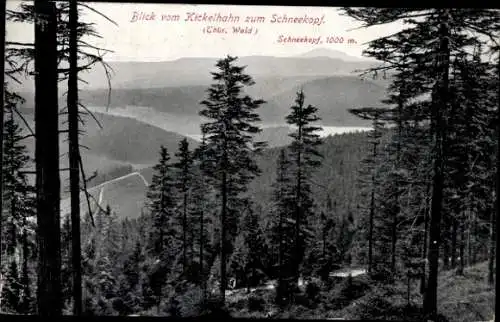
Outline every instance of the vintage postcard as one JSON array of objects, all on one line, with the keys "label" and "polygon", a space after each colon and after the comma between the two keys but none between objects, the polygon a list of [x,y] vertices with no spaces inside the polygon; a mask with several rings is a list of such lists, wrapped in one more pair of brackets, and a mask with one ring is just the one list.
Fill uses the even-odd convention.
[{"label": "vintage postcard", "polygon": [[412,321],[494,321],[497,266],[498,175],[499,52],[500,18],[499,10],[442,8],[363,8],[83,2],[74,0],[57,2],[8,0],[5,9],[4,84],[1,123],[0,314],[147,316],[193,317],[213,314],[244,318],[397,319]]}]

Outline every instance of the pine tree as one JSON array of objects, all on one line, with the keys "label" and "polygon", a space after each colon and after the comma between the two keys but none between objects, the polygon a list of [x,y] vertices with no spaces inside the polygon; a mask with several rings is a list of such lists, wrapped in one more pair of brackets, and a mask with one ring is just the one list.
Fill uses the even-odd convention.
[{"label": "pine tree", "polygon": [[124,280],[118,285],[125,290],[122,295],[125,307],[129,310],[125,313],[130,314],[139,310],[143,301],[140,295],[141,269],[141,264],[144,262],[145,258],[140,240],[137,240],[134,248],[129,257],[124,261],[123,270]]},{"label": "pine tree", "polygon": [[289,172],[290,162],[288,158],[286,149],[281,149],[277,162],[276,169],[276,180],[273,186],[273,201],[275,205],[273,208],[274,218],[271,230],[271,243],[278,246],[278,261],[277,265],[278,281],[278,287],[276,296],[278,303],[283,303],[283,299],[288,299],[292,284],[293,272],[291,268],[293,257],[293,253],[294,227],[291,223],[293,218],[293,202],[295,199],[291,175]]},{"label": "pine tree", "polygon": [[201,286],[204,300],[206,299],[206,295],[208,272],[209,268],[207,254],[211,251],[210,242],[210,228],[213,224],[211,219],[210,212],[206,210],[212,206],[209,186],[206,181],[205,170],[207,154],[206,147],[207,147],[205,138],[203,137],[201,144],[193,153],[193,159],[195,166],[195,170],[191,186],[192,200],[190,212],[194,228],[193,231],[197,238],[191,242],[196,243],[197,240],[198,249],[199,283]]},{"label": "pine tree", "polygon": [[321,165],[320,159],[321,155],[316,148],[321,144],[321,140],[316,132],[322,129],[311,124],[320,120],[316,114],[318,109],[311,105],[305,106],[305,96],[303,92],[299,91],[296,96],[295,105],[291,106],[291,112],[286,118],[287,123],[297,128],[290,136],[293,140],[289,147],[289,150],[293,165],[293,170],[295,199],[293,202],[294,208],[294,217],[295,225],[293,270],[295,275],[296,282],[297,284],[300,276],[300,267],[306,249],[308,225],[308,217],[313,216],[312,212],[313,202],[311,194],[311,186],[309,181],[313,170]]},{"label": "pine tree", "polygon": [[159,163],[154,166],[154,172],[151,184],[147,194],[149,208],[152,218],[152,225],[149,238],[150,252],[153,257],[158,261],[158,265],[155,266],[151,276],[151,284],[155,292],[159,307],[159,302],[162,296],[162,289],[165,283],[169,273],[177,273],[176,260],[181,248],[179,244],[180,239],[178,235],[179,229],[179,223],[176,216],[174,193],[174,183],[170,161],[170,157],[166,148],[163,145],[160,149],[160,156]]},{"label": "pine tree", "polygon": [[45,316],[60,315],[62,310],[60,274],[61,270],[60,247],[60,184],[59,161],[59,128],[57,56],[57,15],[55,3],[38,1],[34,5],[35,13],[39,19],[35,25],[35,133],[37,134],[35,144],[37,204],[38,244],[39,259],[38,270],[38,314]]},{"label": "pine tree", "polygon": [[5,131],[4,136],[4,161],[2,170],[4,173],[4,194],[3,198],[9,215],[6,219],[7,227],[11,237],[7,239],[6,250],[11,256],[17,247],[20,234],[23,227],[23,222],[24,218],[33,216],[33,195],[34,191],[33,187],[28,184],[28,180],[25,171],[31,161],[27,153],[26,147],[20,142],[23,138],[20,127],[15,121],[13,115],[12,109],[9,114],[10,118],[5,122],[4,127]]},{"label": "pine tree", "polygon": [[19,313],[26,314],[34,313],[34,299],[32,295],[32,284],[31,273],[29,268],[29,264],[32,260],[30,250],[31,246],[29,240],[28,226],[24,218],[24,227],[22,233],[22,263],[20,281],[21,286],[21,290],[19,306]]},{"label": "pine tree", "polygon": [[349,112],[361,118],[371,120],[372,122],[372,130],[369,135],[369,142],[371,146],[371,152],[369,156],[362,161],[366,166],[361,171],[361,177],[368,177],[368,180],[362,179],[360,183],[363,187],[367,182],[369,185],[369,207],[368,230],[368,234],[367,238],[368,244],[368,272],[371,273],[374,266],[374,235],[376,211],[376,194],[378,189],[377,174],[377,165],[379,157],[379,151],[380,139],[382,135],[383,121],[383,115],[387,113],[387,109],[366,107],[368,108],[351,109]]},{"label": "pine tree", "polygon": [[0,220],[5,220],[5,224],[0,226],[5,230],[3,235],[8,238],[3,238],[6,246],[1,248],[6,250],[8,257],[13,258],[19,258],[18,254],[22,253],[21,278],[15,282],[20,285],[20,296],[17,308],[18,312],[28,312],[31,301],[29,273],[28,270],[29,252],[32,247],[29,240],[28,228],[29,229],[27,220],[34,216],[34,188],[29,184],[25,171],[30,164],[31,160],[27,154],[26,148],[21,141],[24,137],[20,128],[14,119],[13,106],[19,103],[15,96],[7,95],[6,101],[9,118],[4,125],[4,139],[3,143],[4,157],[4,161],[2,165],[2,172],[5,174],[3,183],[4,189],[5,210],[7,210]]},{"label": "pine tree", "polygon": [[71,225],[70,216],[65,216],[62,223],[61,232],[61,246],[62,244],[61,253],[62,265],[61,270],[62,292],[63,303],[71,302],[72,296],[72,285],[71,272],[72,274],[71,265]]},{"label": "pine tree", "polygon": [[248,250],[247,257],[245,260],[245,271],[249,281],[248,285],[254,287],[260,284],[263,277],[263,270],[264,266],[263,255],[267,253],[263,236],[263,232],[259,222],[260,220],[259,216],[253,208],[251,204],[247,204],[246,214],[242,230],[244,237],[244,247]]},{"label": "pine tree", "polygon": [[[433,164],[431,211],[429,233],[430,242],[428,255],[429,267],[428,281],[424,298],[424,310],[431,319],[437,319],[437,280],[440,243],[444,193],[445,185],[445,168],[447,156],[445,152],[449,130],[453,124],[453,114],[450,118],[451,95],[450,90],[450,62],[453,55],[463,51],[464,47],[480,42],[479,38],[470,36],[474,33],[490,34],[490,27],[498,24],[499,16],[495,10],[449,9],[411,9],[347,8],[343,10],[351,17],[363,22],[365,27],[389,23],[400,20],[404,20],[413,26],[387,37],[382,37],[371,42],[367,53],[371,56],[382,61],[384,65],[376,70],[387,70],[394,69],[402,64],[401,58],[411,56],[411,63],[406,63],[406,70],[411,77],[407,81],[417,80],[413,94],[413,98],[422,98],[422,94],[430,94],[429,106],[430,116],[430,127],[434,145],[432,152]],[[403,51],[408,55],[401,55]],[[416,17],[422,20],[417,22]]]},{"label": "pine tree", "polygon": [[73,311],[74,315],[78,316],[82,314],[82,284],[81,253],[80,210],[80,170],[79,166],[81,160],[79,142],[79,136],[78,85],[78,15],[77,0],[73,0],[69,2],[69,64],[67,105],[68,109],[68,133],[69,155],[71,207],[72,250],[71,255],[72,260],[73,296]]},{"label": "pine tree", "polygon": [[253,124],[261,119],[255,111],[265,102],[261,100],[255,100],[248,96],[241,96],[243,86],[250,86],[254,84],[251,77],[243,73],[244,67],[235,66],[236,57],[229,56],[218,61],[216,65],[219,71],[212,73],[214,82],[208,90],[208,98],[200,103],[206,107],[199,114],[211,120],[201,125],[202,133],[206,136],[207,146],[206,152],[208,157],[206,170],[206,175],[213,180],[214,187],[218,191],[221,209],[220,221],[221,225],[220,262],[221,281],[220,286],[220,294],[224,303],[227,284],[226,268],[228,255],[231,251],[229,236],[234,238],[236,231],[236,220],[235,216],[241,206],[238,198],[241,192],[245,191],[249,182],[259,171],[253,155],[263,147],[262,142],[253,142],[253,135],[260,132],[260,128]]},{"label": "pine tree", "polygon": [[176,187],[181,194],[182,224],[182,237],[183,259],[183,272],[186,276],[188,267],[188,242],[190,243],[191,257],[193,256],[193,245],[192,240],[188,241],[189,226],[190,228],[193,224],[188,221],[189,189],[192,179],[192,170],[193,160],[192,153],[189,149],[189,144],[186,137],[179,144],[178,152],[175,155],[178,159],[175,167],[178,171],[176,183]]}]

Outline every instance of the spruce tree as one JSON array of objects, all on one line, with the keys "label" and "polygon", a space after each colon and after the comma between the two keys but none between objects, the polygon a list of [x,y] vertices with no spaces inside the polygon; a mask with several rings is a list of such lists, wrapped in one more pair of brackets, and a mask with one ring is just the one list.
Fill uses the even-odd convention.
[{"label": "spruce tree", "polygon": [[22,263],[20,281],[21,286],[21,290],[19,306],[19,313],[25,314],[29,314],[34,313],[34,306],[35,302],[32,294],[32,290],[33,286],[30,269],[30,263],[32,260],[32,256],[30,250],[32,248],[29,239],[29,235],[26,219],[24,219],[24,227],[22,233]]},{"label": "spruce tree", "polygon": [[379,159],[380,139],[382,135],[383,121],[383,115],[387,113],[387,109],[367,107],[364,108],[352,109],[349,112],[363,119],[372,120],[372,129],[368,136],[371,147],[369,156],[363,160],[364,167],[361,170],[361,178],[360,182],[363,187],[368,183],[369,185],[369,191],[363,191],[364,193],[368,193],[369,197],[368,236],[367,234],[368,248],[368,272],[371,273],[374,267],[374,250],[376,207],[376,195],[378,191],[377,172],[377,164]]},{"label": "spruce tree", "polygon": [[[429,233],[430,240],[428,253],[429,269],[428,281],[424,298],[424,310],[431,319],[437,320],[437,280],[440,243],[445,181],[446,150],[449,130],[453,125],[453,116],[449,117],[451,100],[450,89],[450,59],[465,48],[481,41],[478,37],[471,37],[475,33],[490,35],[490,28],[498,24],[499,16],[497,11],[485,9],[434,9],[402,8],[397,10],[373,8],[347,8],[343,11],[351,17],[364,23],[365,27],[404,20],[413,26],[392,35],[380,38],[370,42],[367,54],[383,62],[376,70],[393,70],[404,63],[401,58],[411,56],[411,62],[406,62],[405,69],[411,77],[408,81],[419,79],[414,85],[417,90],[413,91],[413,98],[423,98],[422,94],[430,94],[429,104],[431,132],[434,146],[432,151],[433,163],[431,210]],[[417,22],[416,17],[422,20]]]},{"label": "spruce tree", "polygon": [[295,198],[290,170],[291,163],[287,156],[287,151],[283,147],[280,152],[277,162],[276,169],[276,180],[273,184],[273,218],[274,218],[271,230],[271,242],[278,246],[278,264],[277,262],[278,284],[276,298],[279,304],[289,299],[293,276],[293,272],[291,269],[293,261],[293,251],[294,227],[291,223],[294,213],[293,202]]},{"label": "spruce tree", "polygon": [[170,157],[166,148],[161,145],[159,162],[153,168],[154,172],[151,184],[147,193],[148,205],[152,219],[149,241],[149,251],[152,256],[158,263],[151,273],[151,285],[155,293],[158,307],[162,296],[162,289],[167,280],[169,274],[174,274],[173,279],[177,278],[177,269],[176,260],[180,253],[181,248],[179,234],[179,224],[175,207],[176,202],[174,192],[174,182]]},{"label": "spruce tree", "polygon": [[2,165],[2,171],[5,175],[3,184],[4,188],[2,197],[5,202],[6,207],[4,207],[5,213],[0,220],[4,220],[4,225],[1,225],[4,231],[3,237],[5,243],[4,248],[9,258],[19,258],[18,254],[22,254],[22,258],[20,275],[16,283],[20,285],[19,305],[17,307],[18,313],[29,312],[32,299],[30,292],[31,287],[28,268],[28,264],[31,260],[30,251],[33,247],[31,243],[31,234],[27,233],[30,228],[27,220],[34,218],[34,188],[29,184],[27,176],[25,172],[30,165],[31,160],[28,155],[26,147],[22,143],[23,136],[21,130],[14,118],[13,106],[19,103],[14,96],[8,95],[6,99],[8,115],[8,119],[4,125],[4,139],[3,143],[4,157],[4,161]]},{"label": "spruce tree", "polygon": [[217,191],[221,209],[220,214],[221,231],[220,254],[220,293],[222,302],[224,305],[227,282],[226,270],[228,255],[231,251],[231,241],[229,237],[234,238],[236,231],[236,215],[241,208],[239,197],[242,192],[246,191],[249,181],[260,172],[254,158],[255,153],[259,151],[264,145],[260,142],[254,142],[253,136],[261,131],[259,127],[254,124],[260,120],[256,110],[265,102],[259,99],[255,100],[247,95],[242,95],[243,86],[250,86],[254,84],[252,77],[244,73],[244,67],[235,66],[236,57],[227,56],[216,63],[218,71],[212,73],[214,82],[208,90],[208,97],[200,103],[206,107],[199,114],[210,121],[201,125],[201,129],[206,138],[207,144],[206,152],[209,158],[205,169],[206,175],[212,179],[214,187]]},{"label": "spruce tree", "polygon": [[192,170],[193,160],[192,153],[189,148],[189,144],[186,137],[180,141],[178,151],[175,155],[179,161],[174,165],[177,170],[176,181],[176,187],[181,194],[180,198],[182,203],[181,207],[182,213],[182,245],[183,257],[182,261],[183,265],[183,272],[185,276],[188,269],[188,244],[189,242],[191,251],[190,255],[192,258],[193,246],[192,240],[188,240],[188,233],[192,233],[192,227],[190,232],[189,229],[193,224],[188,221],[189,190],[192,179]]},{"label": "spruce tree", "polygon": [[36,172],[38,241],[39,262],[38,267],[38,314],[45,316],[56,316],[61,314],[62,308],[60,275],[61,271],[60,236],[60,208],[59,135],[58,87],[57,26],[57,13],[55,3],[44,1],[36,1],[34,5],[35,13],[38,18],[35,28],[35,129],[36,136],[35,145]]},{"label": "spruce tree", "polygon": [[303,91],[298,91],[295,101],[295,104],[291,106],[291,112],[286,118],[287,123],[296,128],[295,131],[289,135],[293,140],[289,147],[289,151],[293,168],[294,186],[295,198],[293,202],[295,227],[294,245],[293,270],[297,284],[300,276],[300,267],[306,249],[308,225],[308,217],[313,215],[312,211],[313,205],[310,177],[315,169],[321,165],[321,155],[318,151],[317,147],[322,141],[317,133],[321,128],[312,124],[321,120],[317,115],[317,108],[311,105],[305,106],[305,96]]},{"label": "spruce tree", "polygon": [[242,230],[244,235],[244,245],[247,250],[248,248],[248,258],[245,259],[246,264],[245,266],[246,276],[248,276],[249,286],[254,287],[259,285],[263,276],[262,274],[264,266],[263,254],[266,254],[265,242],[263,238],[263,232],[260,226],[260,219],[258,214],[249,203],[247,206],[246,213],[244,220],[244,225]]},{"label": "spruce tree", "polygon": [[211,194],[210,188],[206,181],[207,177],[204,171],[206,164],[207,153],[206,148],[207,147],[205,138],[203,137],[201,144],[193,153],[193,158],[195,169],[191,186],[192,200],[190,212],[194,228],[193,231],[197,237],[192,243],[197,243],[198,249],[198,256],[199,276],[198,281],[201,286],[204,300],[206,299],[207,279],[207,272],[209,268],[207,255],[211,249],[210,244],[210,229],[213,225],[209,210],[212,205]]}]

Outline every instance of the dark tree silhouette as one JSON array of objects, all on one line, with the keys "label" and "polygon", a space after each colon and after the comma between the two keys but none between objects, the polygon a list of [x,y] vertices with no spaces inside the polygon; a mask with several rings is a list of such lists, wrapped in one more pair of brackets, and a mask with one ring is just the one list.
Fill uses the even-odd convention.
[{"label": "dark tree silhouette", "polygon": [[42,316],[60,316],[62,308],[61,285],[60,275],[61,271],[60,218],[60,184],[59,161],[59,131],[57,39],[57,15],[55,3],[48,1],[35,1],[35,12],[37,19],[35,26],[35,133],[37,134],[35,142],[37,209],[37,220],[38,228],[37,233],[39,262],[38,263],[38,290],[37,294],[38,314]]},{"label": "dark tree silhouette", "polygon": [[220,290],[222,302],[224,305],[227,282],[226,269],[230,243],[228,236],[235,236],[235,219],[234,215],[238,210],[239,194],[245,191],[248,183],[259,171],[253,155],[263,147],[263,143],[253,141],[253,135],[261,131],[254,123],[260,120],[259,115],[255,111],[265,102],[261,100],[254,100],[249,95],[241,96],[243,86],[250,86],[254,84],[251,76],[244,74],[244,67],[234,66],[237,57],[228,56],[217,63],[218,72],[212,72],[214,83],[208,90],[208,98],[200,103],[206,107],[199,114],[211,120],[201,125],[202,133],[206,136],[207,146],[207,154],[212,158],[207,162],[206,173],[214,182],[215,186],[219,193],[221,213],[220,271],[221,277]]}]

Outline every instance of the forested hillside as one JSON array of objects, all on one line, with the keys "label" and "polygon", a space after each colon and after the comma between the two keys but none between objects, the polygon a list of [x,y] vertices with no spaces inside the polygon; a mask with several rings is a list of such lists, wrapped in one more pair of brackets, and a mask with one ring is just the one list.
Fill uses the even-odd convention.
[{"label": "forested hillside", "polygon": [[[197,83],[171,86],[160,73],[146,70],[142,63],[123,63],[119,107],[125,109],[131,100],[154,112],[192,116],[199,126],[199,141],[131,117],[99,113],[86,107],[79,89],[79,74],[104,60],[81,37],[98,35],[79,10],[89,7],[72,0],[68,3],[36,2],[8,11],[8,20],[35,25],[35,44],[7,42],[4,99],[1,111],[0,314],[36,314],[51,318],[58,316],[124,315],[186,317],[205,315],[242,317],[380,319],[414,321],[471,321],[490,319],[499,308],[492,305],[498,293],[500,196],[500,60],[499,53],[500,11],[483,9],[341,8],[343,14],[366,28],[403,21],[407,28],[370,41],[363,53],[380,63],[353,61],[314,56],[282,58],[259,56],[241,58],[228,54],[201,71],[212,60],[188,58],[155,65],[180,74],[180,84],[200,73]],[[370,125],[370,131],[323,137],[325,124],[352,124]],[[12,83],[22,76],[32,77],[36,86],[31,110]],[[288,80],[267,90],[253,75],[271,77],[276,72]],[[339,75],[357,66],[366,69],[359,77]],[[125,87],[126,82],[145,82],[143,87]],[[96,97],[108,92],[96,89]],[[273,127],[262,128],[269,121]]]}]

